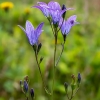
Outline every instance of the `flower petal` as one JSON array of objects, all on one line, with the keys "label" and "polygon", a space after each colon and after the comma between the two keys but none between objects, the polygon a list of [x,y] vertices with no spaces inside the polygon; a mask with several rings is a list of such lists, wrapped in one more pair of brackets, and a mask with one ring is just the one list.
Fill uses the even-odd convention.
[{"label": "flower petal", "polygon": [[68,21],[73,20],[75,21],[77,17],[76,15],[73,15],[67,19],[70,20]]},{"label": "flower petal", "polygon": [[43,6],[47,6],[47,4],[43,2],[37,2],[37,4],[38,4],[42,7]]},{"label": "flower petal", "polygon": [[35,31],[35,36],[36,34],[38,39],[43,30],[42,29],[42,28],[44,24],[45,23],[40,23],[38,27],[37,27]]},{"label": "flower petal", "polygon": [[52,9],[56,10],[60,10],[61,8],[58,2],[50,1],[48,4],[48,6]]},{"label": "flower petal", "polygon": [[49,17],[49,13],[48,6],[44,5],[40,6],[36,5],[37,6],[32,6],[39,9],[40,9],[45,16],[48,17]]},{"label": "flower petal", "polygon": [[74,26],[76,24],[80,24],[77,22],[76,21],[77,16],[75,15],[72,16],[67,19],[67,23],[68,23],[72,26]]},{"label": "flower petal", "polygon": [[25,30],[22,26],[18,25],[25,33],[27,35],[26,31]]},{"label": "flower petal", "polygon": [[34,33],[34,28],[30,21],[26,21],[26,31],[27,35],[30,33]]},{"label": "flower petal", "polygon": [[70,32],[71,26],[72,28],[71,24],[67,23],[65,25],[66,30],[65,28],[65,33],[66,35]]},{"label": "flower petal", "polygon": [[32,45],[35,43],[33,42],[35,38],[35,33],[34,35],[35,31],[34,33],[34,28],[32,24],[30,23],[32,22],[26,21],[26,33],[30,43]]},{"label": "flower petal", "polygon": [[62,16],[61,11],[62,10],[57,10],[49,9],[50,13],[50,15],[52,18],[52,20],[54,24],[59,23],[60,20]]}]

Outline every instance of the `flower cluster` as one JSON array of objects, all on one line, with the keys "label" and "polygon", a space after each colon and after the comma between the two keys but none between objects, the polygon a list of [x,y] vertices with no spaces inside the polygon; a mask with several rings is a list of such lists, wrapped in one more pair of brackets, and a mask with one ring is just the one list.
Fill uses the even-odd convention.
[{"label": "flower cluster", "polygon": [[[67,35],[70,31],[72,27],[73,26],[80,23],[76,22],[76,20],[77,16],[75,15],[73,15],[66,20],[63,18],[65,18],[65,14],[67,10],[71,10],[74,8],[66,8],[64,4],[61,8],[59,4],[60,3],[53,1],[51,1],[47,4],[43,2],[38,2],[37,4],[39,5],[32,6],[39,9],[43,12],[44,16],[46,16],[49,20],[50,18],[51,24],[59,26],[59,27],[61,30],[63,36]],[[32,22],[26,21],[26,29],[22,28],[19,24],[19,26],[26,34],[28,38],[31,45],[37,44],[38,43],[38,39],[42,31],[43,23],[42,23],[38,26],[36,30],[34,28],[32,24],[30,23]]]},{"label": "flower cluster", "polygon": [[[48,20],[50,24],[55,41],[54,52],[54,60],[53,75],[53,79],[52,92],[48,92],[48,88],[47,90],[45,83],[43,79],[42,73],[40,67],[40,63],[42,62],[43,58],[42,56],[39,61],[38,58],[38,54],[42,46],[42,43],[39,43],[39,38],[43,30],[42,29],[44,24],[43,22],[39,24],[37,28],[35,30],[32,24],[30,23],[32,22],[26,21],[26,23],[25,30],[22,26],[18,25],[24,32],[26,35],[28,39],[30,44],[33,48],[35,53],[35,56],[38,68],[42,79],[43,85],[43,86],[45,90],[48,94],[52,95],[52,99],[53,98],[54,86],[55,67],[57,66],[63,52],[66,39],[66,37],[70,31],[72,27],[73,26],[77,24],[79,24],[76,20],[77,16],[75,15],[73,15],[66,20],[65,18],[66,12],[66,11],[71,10],[73,10],[73,8],[66,8],[66,6],[64,5],[60,6],[58,2],[52,1],[51,1],[47,4],[43,2],[38,2],[37,5],[31,7],[33,8],[37,8],[42,11],[42,12],[44,15]],[[62,47],[62,50],[58,58],[59,59],[55,59],[57,58],[56,56],[56,52],[58,35],[59,31],[61,31],[63,38],[63,42],[61,43]],[[23,86],[24,88],[23,89],[25,93],[28,91],[28,85],[26,81],[24,81]],[[78,87],[81,81],[81,76],[79,72],[78,76],[77,81],[78,79],[77,83],[78,81]],[[31,90],[31,91],[31,95],[33,98],[34,94],[33,90]],[[66,89],[68,86],[68,84],[66,83],[64,85]],[[73,93],[71,98],[68,97],[69,100],[71,100],[73,97]],[[74,76],[73,78],[72,76],[73,81],[75,80]],[[73,87],[72,85],[72,91],[74,86],[72,83]]]},{"label": "flower cluster", "polygon": [[32,87],[29,92],[29,81],[28,76],[25,76],[23,81],[21,80],[20,79],[20,84],[21,88],[27,99],[28,100],[29,94],[32,99],[33,100],[34,96],[34,91]]},{"label": "flower cluster", "polygon": [[[71,84],[68,84],[66,81],[64,84],[65,89],[68,100],[71,100],[75,95],[79,89],[79,88],[81,81],[81,76],[79,72],[76,78],[74,75],[71,75],[72,80]],[[69,91],[69,87],[71,87],[71,92],[72,90],[71,96],[68,95]]]}]

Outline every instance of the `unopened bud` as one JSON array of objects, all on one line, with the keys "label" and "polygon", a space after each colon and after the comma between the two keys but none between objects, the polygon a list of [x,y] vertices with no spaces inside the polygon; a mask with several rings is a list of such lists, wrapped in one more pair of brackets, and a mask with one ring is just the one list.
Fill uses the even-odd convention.
[{"label": "unopened bud", "polygon": [[39,52],[42,46],[42,45],[43,44],[39,43],[37,51],[37,54]]},{"label": "unopened bud", "polygon": [[42,56],[40,59],[40,64],[42,62],[43,58]]},{"label": "unopened bud", "polygon": [[78,74],[78,78],[77,76],[78,80],[77,80],[80,85],[81,80],[81,76],[79,72]]},{"label": "unopened bud", "polygon": [[30,93],[32,100],[34,97],[34,92],[33,88],[31,88]]},{"label": "unopened bud", "polygon": [[28,91],[28,85],[27,81],[24,80],[23,89],[23,90],[26,94]]},{"label": "unopened bud", "polygon": [[[62,14],[63,20],[65,18],[66,12],[66,11]],[[63,3],[62,8],[62,10],[66,10],[66,7]]]},{"label": "unopened bud", "polygon": [[68,85],[69,86],[67,82],[64,83],[65,90],[67,93],[68,89]]}]

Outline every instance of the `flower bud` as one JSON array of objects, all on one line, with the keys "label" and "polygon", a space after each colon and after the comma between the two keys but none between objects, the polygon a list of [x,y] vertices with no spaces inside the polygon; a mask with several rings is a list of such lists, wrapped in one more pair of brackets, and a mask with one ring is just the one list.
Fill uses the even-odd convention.
[{"label": "flower bud", "polygon": [[33,88],[31,88],[30,93],[32,100],[34,97],[34,92]]},{"label": "flower bud", "polygon": [[28,85],[27,81],[24,80],[23,86],[23,90],[26,94],[28,91]]},{"label": "flower bud", "polygon": [[[66,12],[66,11],[62,14],[63,20],[65,18]],[[66,8],[67,7],[63,4],[62,6],[62,10],[65,10]]]},{"label": "flower bud", "polygon": [[68,85],[69,86],[67,82],[64,83],[65,90],[67,93],[68,89]]},{"label": "flower bud", "polygon": [[40,64],[42,62],[43,58],[42,56],[40,59]]},{"label": "flower bud", "polygon": [[37,51],[37,54],[39,52],[42,46],[42,45],[43,44],[39,43]]},{"label": "flower bud", "polygon": [[78,79],[77,80],[80,85],[81,80],[81,76],[79,72],[78,74],[78,78],[77,76]]}]

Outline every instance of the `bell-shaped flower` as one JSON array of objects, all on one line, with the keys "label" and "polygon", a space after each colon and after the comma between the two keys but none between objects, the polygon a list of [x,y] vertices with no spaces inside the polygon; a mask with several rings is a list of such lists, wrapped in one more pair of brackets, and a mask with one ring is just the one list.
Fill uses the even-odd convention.
[{"label": "bell-shaped flower", "polygon": [[52,19],[53,24],[58,24],[60,19],[61,19],[62,15],[66,10],[67,9],[62,10],[58,2],[50,1],[48,4],[49,8],[48,8],[50,12],[50,15]]},{"label": "bell-shaped flower", "polygon": [[38,2],[37,4],[39,5],[32,6],[39,9],[40,9],[45,16],[47,17],[51,17],[53,24],[57,24],[56,23],[58,24],[60,19],[61,19],[62,16],[64,12],[68,10],[72,10],[72,8],[68,8],[64,9],[61,8],[58,2],[52,1],[51,1],[47,4],[43,2]]},{"label": "bell-shaped flower", "polygon": [[18,25],[25,33],[28,38],[29,42],[32,46],[36,44],[37,45],[38,44],[38,40],[40,35],[42,32],[42,28],[44,24],[45,23],[40,23],[38,27],[35,29],[34,28],[32,24],[30,23],[32,22],[26,21],[26,28],[25,30],[22,26]]},{"label": "bell-shaped flower", "polygon": [[72,16],[67,19],[67,21],[64,20],[62,26],[61,23],[63,22],[60,22],[60,26],[58,27],[61,27],[61,31],[63,35],[67,35],[70,31],[72,27],[73,26],[77,24],[79,24],[79,22],[76,22],[76,20],[77,16],[75,15]]}]

